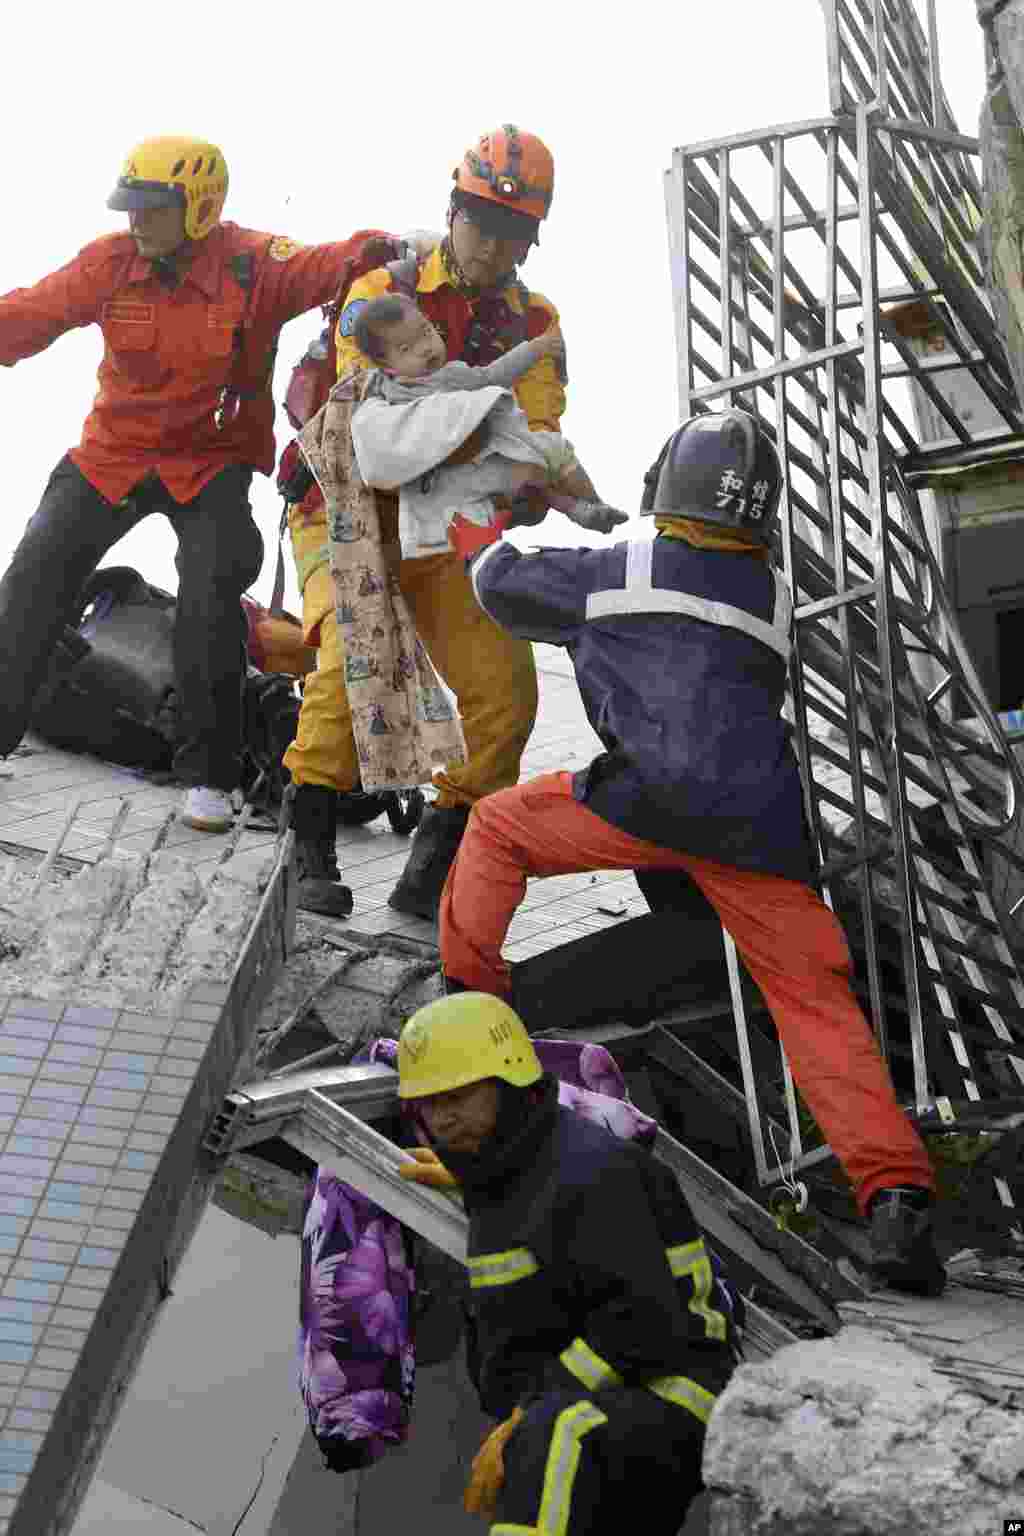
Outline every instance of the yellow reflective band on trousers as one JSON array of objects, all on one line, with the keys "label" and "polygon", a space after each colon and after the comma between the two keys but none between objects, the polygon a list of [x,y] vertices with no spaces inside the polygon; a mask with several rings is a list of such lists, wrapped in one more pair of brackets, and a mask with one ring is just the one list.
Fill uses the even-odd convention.
[{"label": "yellow reflective band on trousers", "polygon": [[689,1277],[692,1283],[693,1293],[688,1303],[688,1309],[704,1321],[706,1337],[722,1342],[727,1340],[727,1324],[723,1313],[709,1304],[714,1282],[710,1261],[707,1255],[703,1238],[684,1245],[679,1245],[666,1249],[666,1254],[673,1277],[679,1279]]},{"label": "yellow reflective band on trousers", "polygon": [[[577,1338],[559,1356],[561,1364],[591,1392],[624,1385],[622,1377],[581,1338]],[[715,1402],[715,1396],[690,1378],[678,1374],[653,1379],[644,1383],[644,1389],[677,1406],[685,1407],[706,1425]]]},{"label": "yellow reflective band on trousers", "polygon": [[596,1427],[607,1422],[607,1417],[588,1401],[582,1400],[563,1411],[555,1420],[545,1472],[541,1506],[537,1524],[538,1536],[565,1536],[570,1516],[572,1491],[580,1456],[582,1438]]},{"label": "yellow reflective band on trousers", "polygon": [[539,1272],[539,1267],[531,1252],[526,1247],[501,1253],[472,1257],[468,1259],[471,1289],[514,1283]]},{"label": "yellow reflective band on trousers", "polygon": [[623,1380],[611,1365],[590,1348],[584,1339],[577,1337],[562,1353],[559,1358],[563,1366],[590,1391],[595,1392],[611,1386],[622,1386]]},{"label": "yellow reflective band on trousers", "polygon": [[491,1525],[489,1536],[539,1536],[538,1527],[506,1523],[500,1523]]},{"label": "yellow reflective band on trousers", "polygon": [[667,1376],[646,1382],[646,1389],[654,1394],[675,1405],[686,1408],[702,1422],[707,1425],[716,1400],[714,1395],[691,1379],[683,1376]]}]

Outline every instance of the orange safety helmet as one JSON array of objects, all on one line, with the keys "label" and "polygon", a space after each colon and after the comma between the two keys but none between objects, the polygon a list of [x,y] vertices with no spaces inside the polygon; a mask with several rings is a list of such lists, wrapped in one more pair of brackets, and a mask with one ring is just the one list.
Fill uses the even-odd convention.
[{"label": "orange safety helmet", "polygon": [[538,220],[546,218],[552,202],[554,186],[554,163],[552,155],[541,139],[510,124],[505,124],[483,136],[469,151],[452,174],[458,191],[504,206],[513,212]]}]

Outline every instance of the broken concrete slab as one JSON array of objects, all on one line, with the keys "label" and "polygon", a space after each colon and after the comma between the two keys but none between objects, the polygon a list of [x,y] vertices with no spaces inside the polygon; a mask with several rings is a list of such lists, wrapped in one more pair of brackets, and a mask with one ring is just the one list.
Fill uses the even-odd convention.
[{"label": "broken concrete slab", "polygon": [[935,1369],[932,1361],[916,1350],[864,1328],[847,1327],[831,1340],[797,1342],[777,1352],[768,1363],[741,1366],[719,1400],[709,1427],[704,1464],[704,1478],[711,1490],[709,1536],[820,1536],[825,1529],[835,1536],[991,1536],[1006,1515],[1024,1509],[1024,1413],[991,1403]]}]

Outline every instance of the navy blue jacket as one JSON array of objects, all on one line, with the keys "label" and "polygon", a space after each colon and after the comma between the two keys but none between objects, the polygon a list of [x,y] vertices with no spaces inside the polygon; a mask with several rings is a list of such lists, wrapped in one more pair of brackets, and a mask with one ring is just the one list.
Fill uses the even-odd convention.
[{"label": "navy blue jacket", "polygon": [[571,656],[588,718],[606,750],[574,778],[574,795],[593,812],[626,832],[664,847],[806,882],[813,866],[790,727],[782,717],[791,639],[792,603],[783,579],[755,555],[694,548],[682,540],[660,537],[594,549],[547,550],[521,555],[506,541],[491,543],[471,560],[469,572],[478,603],[499,625],[524,638],[564,645]]},{"label": "navy blue jacket", "polygon": [[468,1218],[468,1265],[476,1330],[476,1380],[485,1412],[504,1419],[516,1405],[555,1387],[597,1392],[620,1385],[645,1387],[707,1422],[714,1397],[730,1376],[735,1360],[702,1235],[674,1175],[647,1151],[558,1105],[556,1080],[546,1075],[530,1109],[516,1103],[505,1118],[505,1133],[491,1138],[477,1158],[461,1157],[437,1145],[444,1162],[460,1180]]}]

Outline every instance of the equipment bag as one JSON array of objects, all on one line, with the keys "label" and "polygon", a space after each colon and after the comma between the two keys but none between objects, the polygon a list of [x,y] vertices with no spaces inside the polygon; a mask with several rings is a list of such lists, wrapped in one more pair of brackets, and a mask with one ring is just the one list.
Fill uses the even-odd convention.
[{"label": "equipment bag", "polygon": [[[169,772],[178,738],[178,718],[173,659],[175,596],[145,581],[138,571],[128,567],[108,567],[95,571],[83,588],[72,624],[66,628],[45,680],[33,703],[29,729],[65,750],[88,753],[123,766],[151,771]],[[282,629],[266,626],[271,616],[257,603],[247,608],[250,638],[249,663],[244,681],[242,789],[248,792],[263,775],[258,803],[279,804],[286,776],[280,760],[296,733],[299,707],[294,675],[261,671],[251,663],[253,647],[265,654],[272,642],[283,655],[281,640],[302,635],[294,619]]]}]

